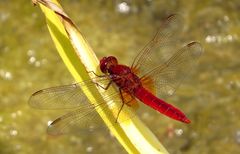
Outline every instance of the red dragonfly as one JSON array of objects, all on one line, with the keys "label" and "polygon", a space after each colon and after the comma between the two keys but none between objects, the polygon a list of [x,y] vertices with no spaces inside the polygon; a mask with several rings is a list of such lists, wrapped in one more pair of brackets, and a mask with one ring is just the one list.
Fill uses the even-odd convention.
[{"label": "red dragonfly", "polygon": [[[176,39],[183,25],[182,18],[178,15],[174,14],[169,16],[164,22],[150,42],[143,48],[133,61],[131,67],[125,65],[119,64],[116,58],[112,56],[104,57],[100,60],[100,69],[104,75],[97,75],[93,72],[97,76],[91,80],[73,84],[49,88],[38,91],[30,96],[29,104],[33,107],[41,109],[66,109],[77,108],[77,109],[66,114],[52,122],[48,128],[48,133],[54,135],[61,134],[67,132],[72,125],[77,125],[81,128],[95,127],[102,123],[102,120],[96,111],[100,112],[105,111],[104,113],[111,116],[116,123],[132,118],[135,114],[128,110],[134,110],[134,107],[138,104],[137,100],[142,102],[161,113],[173,119],[186,123],[190,123],[190,120],[177,108],[161,99],[173,95],[175,91],[182,81],[194,67],[198,59],[204,51],[198,42],[191,42],[182,47],[178,46],[178,39]],[[108,93],[106,96],[96,96],[95,99],[89,99],[84,89],[96,90],[96,87],[104,89],[104,93]],[[109,94],[110,85],[114,85],[118,90]],[[118,101],[122,103],[114,103]]]}]

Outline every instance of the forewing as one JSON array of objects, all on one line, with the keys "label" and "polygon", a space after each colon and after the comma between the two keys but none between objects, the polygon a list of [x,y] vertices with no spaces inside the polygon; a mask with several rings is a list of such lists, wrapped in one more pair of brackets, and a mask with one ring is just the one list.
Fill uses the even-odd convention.
[{"label": "forewing", "polygon": [[168,59],[170,58],[170,57],[178,47],[178,41],[179,33],[182,31],[183,27],[183,19],[180,15],[176,14],[173,14],[168,17],[162,24],[153,38],[139,53],[134,60],[132,66],[131,65],[132,70],[136,73],[141,77],[145,74],[155,66],[158,66],[163,63]]},{"label": "forewing", "polygon": [[[69,109],[78,107],[82,107],[84,108],[89,106],[90,105],[89,101],[91,102],[95,100],[90,100],[85,96],[90,94],[90,92],[92,92],[96,91],[96,83],[100,84],[102,86],[106,86],[110,81],[108,77],[104,77],[102,78],[95,78],[95,79],[82,82],[73,84],[54,87],[43,89],[38,91],[33,94],[32,95],[29,100],[29,105],[34,108],[43,109]],[[101,100],[101,96],[97,96],[97,100]]]},{"label": "forewing", "polygon": [[[101,89],[100,86],[105,87],[110,81],[107,76],[104,78],[96,78],[92,80],[74,84],[55,87],[44,89],[39,91],[35,93],[30,97],[29,102],[30,106],[40,109],[66,109],[77,108],[77,109],[62,116],[63,117],[58,118],[51,123],[48,128],[48,134],[52,135],[56,135],[63,134],[71,132],[75,130],[85,130],[87,129],[103,127],[104,125],[102,118],[99,117],[99,112],[105,113],[103,114],[109,118],[111,124],[117,124],[120,122],[126,121],[132,117],[135,116],[135,112],[129,112],[130,110],[133,111],[133,109],[127,105],[122,106],[122,100],[120,94],[114,90],[111,94],[108,90]],[[85,96],[91,93],[88,92],[94,92],[96,89],[96,84],[97,82],[99,87],[103,92],[103,96],[99,95],[98,97],[98,92],[94,93],[94,99],[89,99]],[[123,97],[127,99],[123,101],[135,101],[131,100],[127,93],[123,93]],[[86,91],[84,90],[89,89]]]},{"label": "forewing", "polygon": [[190,71],[195,67],[197,61],[202,54],[203,50],[199,42],[191,42],[177,51],[176,50],[175,54],[161,65],[154,68],[147,73],[145,74],[143,78],[141,78],[143,83],[146,83],[147,81],[146,79],[150,78],[154,83],[155,89],[158,97],[165,97],[173,95],[175,91],[185,77],[189,75]]}]

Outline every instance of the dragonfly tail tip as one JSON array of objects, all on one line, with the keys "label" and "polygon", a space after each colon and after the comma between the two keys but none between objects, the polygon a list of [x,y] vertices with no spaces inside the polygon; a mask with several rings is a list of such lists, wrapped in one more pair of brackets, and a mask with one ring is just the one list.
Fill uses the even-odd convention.
[{"label": "dragonfly tail tip", "polygon": [[192,122],[187,118],[186,117],[183,121],[183,122],[188,124]]}]

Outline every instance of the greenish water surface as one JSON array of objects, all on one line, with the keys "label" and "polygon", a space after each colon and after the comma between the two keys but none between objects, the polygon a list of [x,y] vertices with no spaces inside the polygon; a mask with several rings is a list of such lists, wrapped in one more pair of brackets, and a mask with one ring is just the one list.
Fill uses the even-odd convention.
[{"label": "greenish water surface", "polygon": [[[204,48],[204,53],[199,61],[197,69],[193,71],[191,77],[184,82],[175,95],[166,100],[182,109],[192,121],[188,126],[165,117],[150,108],[142,109],[141,117],[170,153],[177,154],[213,154],[217,153],[226,154],[240,153],[240,94],[240,16],[239,12],[240,4],[239,0],[221,1],[217,0],[189,1],[143,0],[115,0],[111,1],[101,0],[62,0],[61,2],[65,10],[75,22],[99,58],[109,55],[117,56],[121,63],[130,64],[133,58],[137,53],[151,38],[162,20],[171,13],[180,13],[185,20],[182,40],[198,40]],[[37,90],[58,85],[73,83],[74,81],[58,54],[48,32],[43,14],[38,7],[33,7],[30,0],[20,0],[16,1],[0,0],[0,7],[0,138],[0,153],[7,154],[34,154],[47,154],[104,153],[126,153],[117,140],[104,130],[99,131],[65,135],[57,137],[51,137],[46,134],[47,123],[67,111],[37,110],[29,107],[27,101],[31,94]]]}]

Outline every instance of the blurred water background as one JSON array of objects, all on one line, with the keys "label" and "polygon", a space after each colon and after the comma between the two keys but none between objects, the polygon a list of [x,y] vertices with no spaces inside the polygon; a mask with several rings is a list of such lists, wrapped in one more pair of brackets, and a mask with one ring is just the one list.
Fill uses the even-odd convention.
[{"label": "blurred water background", "polygon": [[[226,154],[233,154],[240,153],[240,94],[240,16],[239,12],[240,6],[240,0],[206,0],[178,1],[156,0],[62,0],[61,3],[68,14],[74,20],[85,37],[96,53],[99,58],[108,55],[113,55],[118,57],[121,63],[130,64],[134,56],[151,38],[162,20],[170,14],[179,12],[185,19],[183,40],[197,40],[203,45],[205,53],[200,59],[198,67],[193,72],[190,78],[182,84],[175,95],[167,100],[182,109],[193,122],[189,125],[180,123],[165,117],[148,108],[142,110],[141,117],[170,153],[177,154],[213,154],[217,153]],[[127,153],[107,131],[98,131],[88,134],[72,134],[61,136],[55,138],[47,136],[46,131],[48,121],[53,120],[67,111],[36,110],[29,107],[27,103],[29,96],[35,91],[43,88],[72,83],[73,79],[60,58],[50,37],[43,14],[38,7],[33,7],[30,0],[20,0],[16,1],[0,0],[0,154],[40,154],[113,153]]]}]

